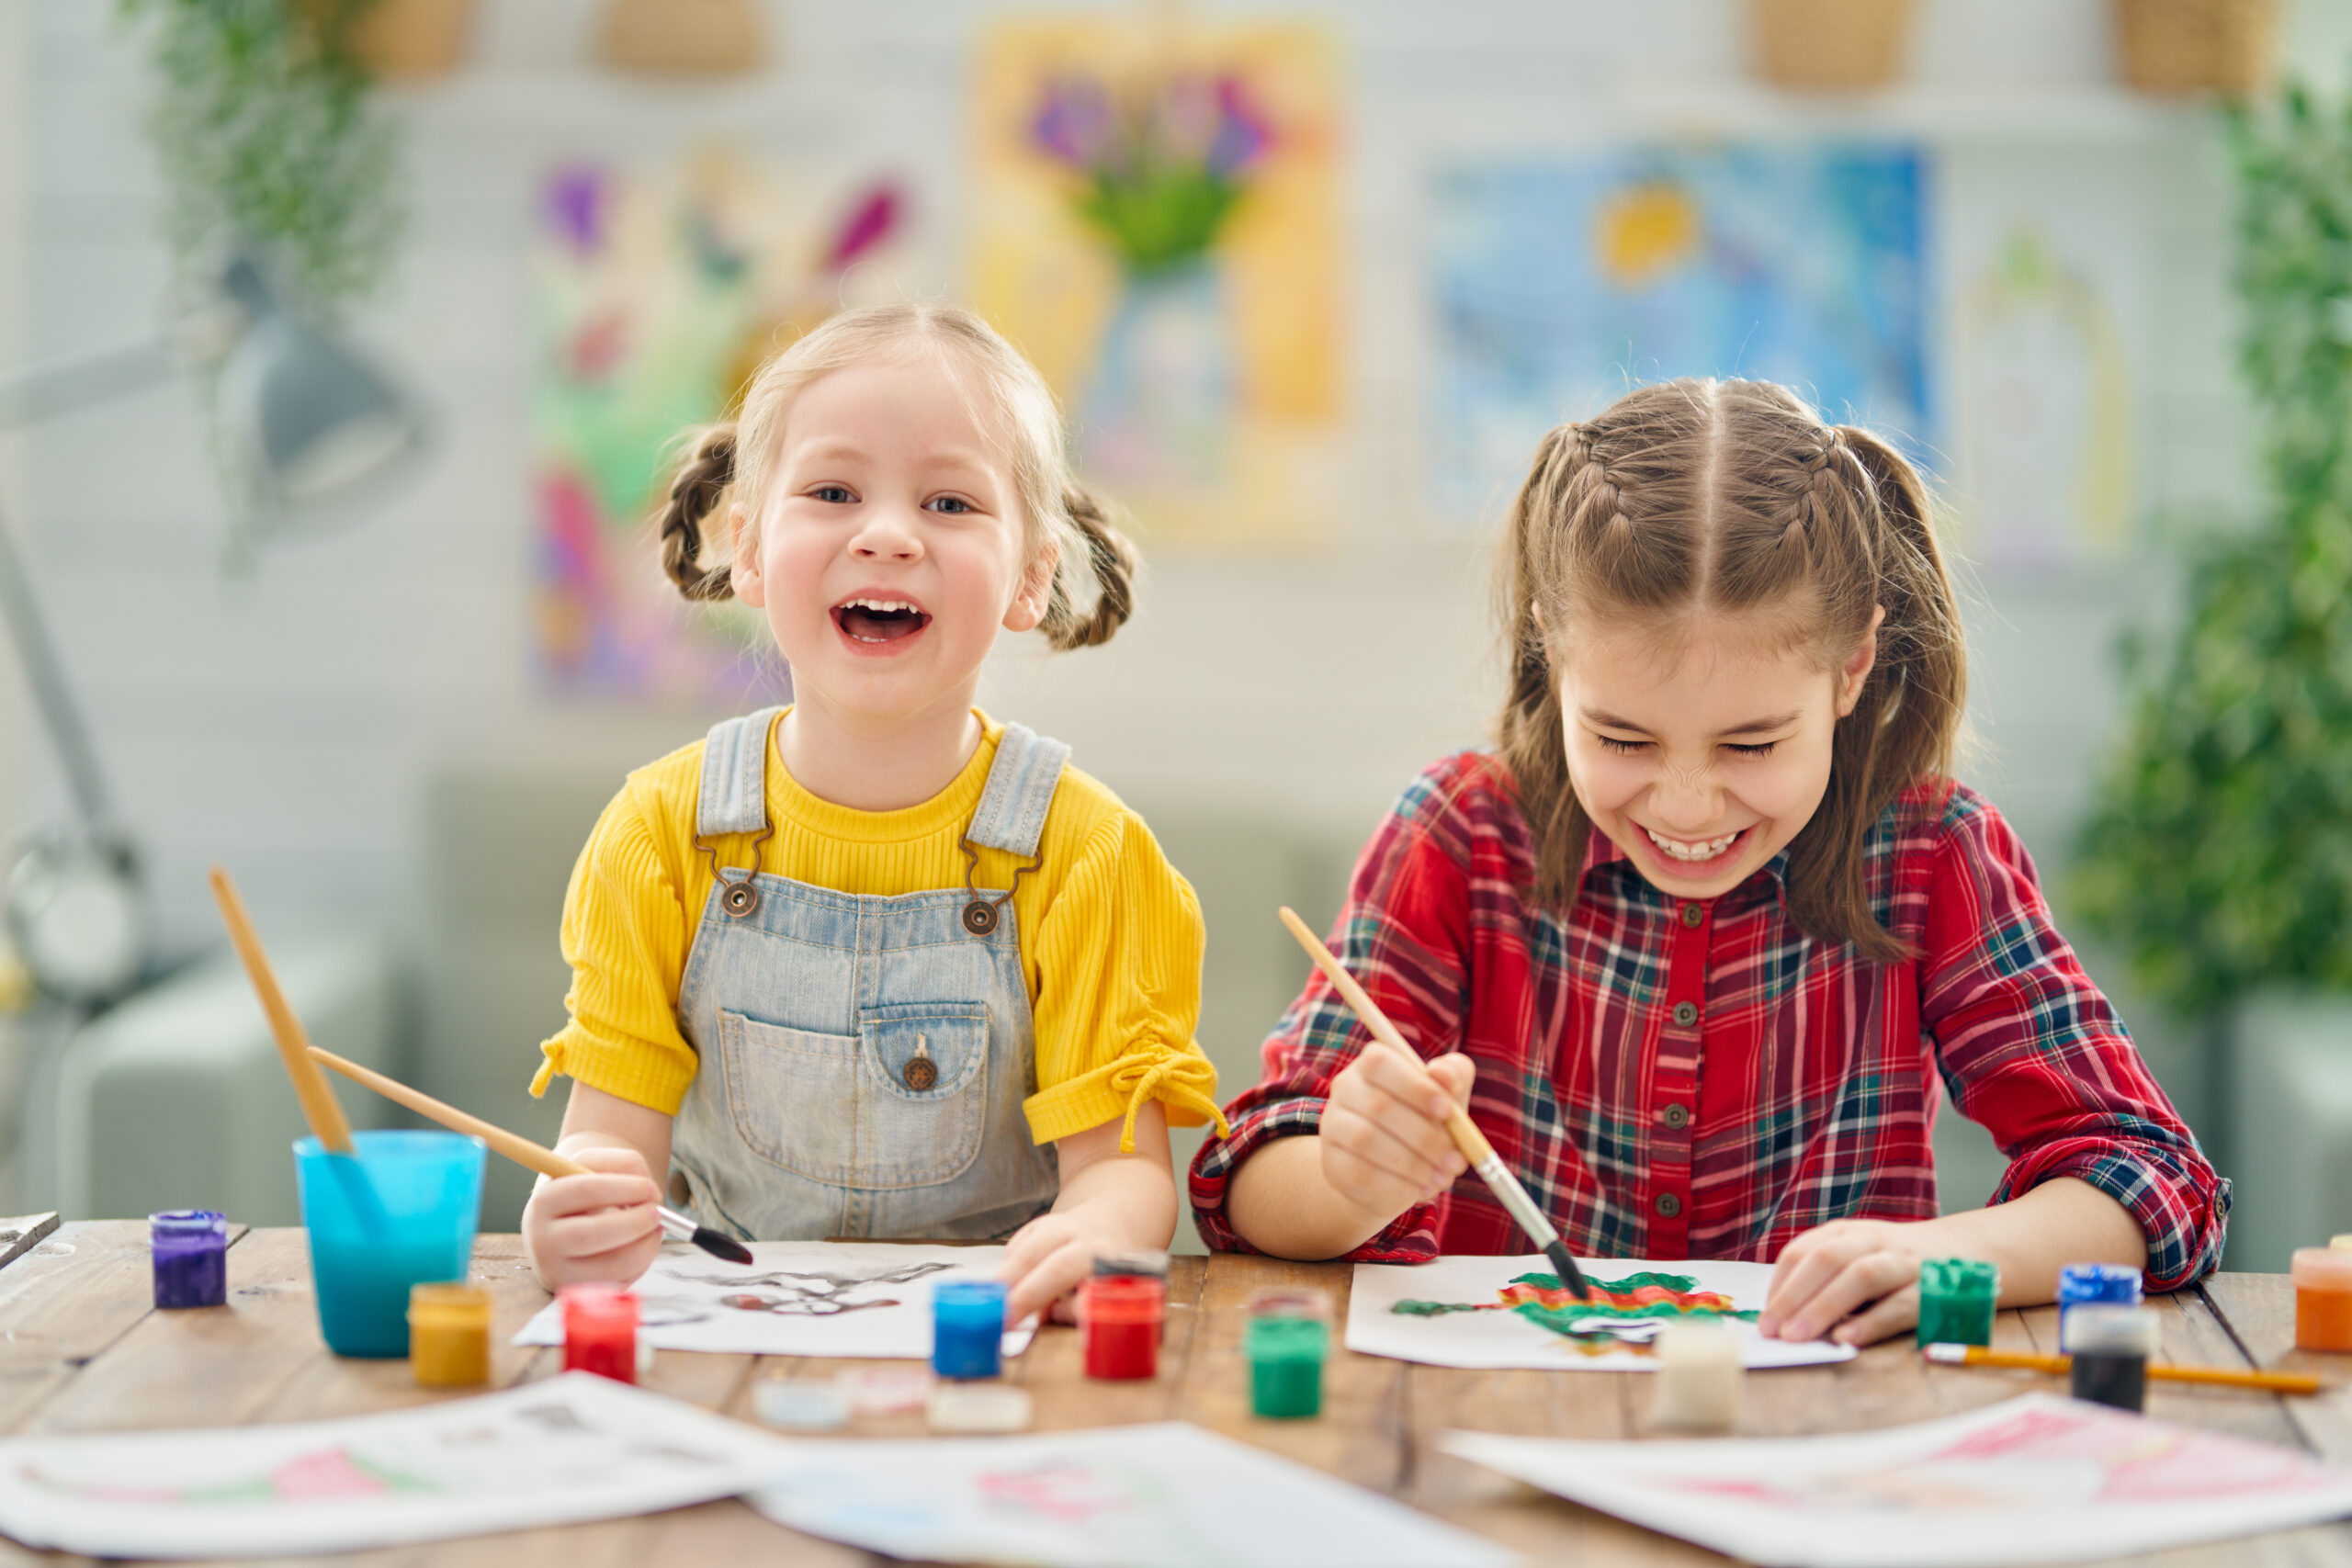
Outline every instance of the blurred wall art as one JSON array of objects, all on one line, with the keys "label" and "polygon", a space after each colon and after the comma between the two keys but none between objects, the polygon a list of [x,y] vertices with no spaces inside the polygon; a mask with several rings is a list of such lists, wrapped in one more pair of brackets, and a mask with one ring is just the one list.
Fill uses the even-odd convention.
[{"label": "blurred wall art", "polygon": [[973,84],[978,166],[973,302],[1045,370],[1070,412],[1082,470],[1131,509],[1156,541],[1244,549],[1311,541],[1330,527],[1340,436],[1342,310],[1336,164],[1340,112],[1335,44],[1317,28],[1260,23],[1224,25],[1156,10],[1136,16],[1002,22],[982,39]]},{"label": "blurred wall art", "polygon": [[766,354],[865,291],[888,297],[894,286],[881,265],[906,221],[903,194],[887,179],[818,187],[717,147],[665,168],[567,165],[547,177],[536,257],[532,428],[537,520],[537,657],[546,685],[578,694],[677,698],[730,705],[786,690],[789,679],[752,613],[735,605],[688,607],[663,574],[650,519],[680,433],[726,413]]},{"label": "blurred wall art", "polygon": [[1561,421],[1596,412],[1634,384],[1689,374],[1786,381],[1833,417],[1884,429],[1922,457],[1934,438],[1926,255],[1926,163],[1909,144],[1762,144],[1637,147],[1452,165],[1437,174],[1431,195],[1430,232],[1434,320],[1430,470],[1436,505],[1453,521],[1475,522],[1499,516],[1542,432]]}]

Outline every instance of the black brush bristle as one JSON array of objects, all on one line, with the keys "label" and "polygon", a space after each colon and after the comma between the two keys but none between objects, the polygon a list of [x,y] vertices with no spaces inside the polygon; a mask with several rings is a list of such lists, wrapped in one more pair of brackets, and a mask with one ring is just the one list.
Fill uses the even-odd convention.
[{"label": "black brush bristle", "polygon": [[753,1254],[741,1243],[707,1226],[697,1226],[691,1238],[693,1245],[726,1261],[747,1266],[754,1262]]},{"label": "black brush bristle", "polygon": [[1566,1289],[1579,1301],[1589,1300],[1590,1290],[1563,1240],[1556,1237],[1544,1249],[1546,1258],[1552,1262],[1555,1273]]}]

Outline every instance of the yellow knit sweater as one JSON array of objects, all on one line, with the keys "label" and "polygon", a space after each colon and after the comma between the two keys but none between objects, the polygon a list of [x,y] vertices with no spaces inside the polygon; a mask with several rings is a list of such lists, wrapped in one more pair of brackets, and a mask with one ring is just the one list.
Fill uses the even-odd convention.
[{"label": "yellow knit sweater", "polygon": [[[1066,767],[1045,823],[1037,868],[1020,878],[1012,901],[1036,1034],[1036,1090],[1023,1105],[1034,1140],[1041,1145],[1125,1116],[1122,1149],[1131,1149],[1135,1111],[1148,1098],[1164,1102],[1171,1125],[1223,1124],[1215,1096],[1216,1073],[1194,1042],[1204,943],[1203,918],[1191,886],[1170,867],[1144,822],[1094,778]],[[594,829],[571,876],[560,934],[573,973],[567,1025],[541,1046],[545,1058],[531,1088],[540,1095],[556,1074],[674,1116],[697,1069],[697,1055],[681,1033],[675,1010],[685,962],[714,882],[709,859],[693,847],[704,744],[697,741],[631,774]],[[975,814],[1003,728],[979,713],[985,736],[967,765],[938,796],[901,811],[865,812],[830,804],[801,788],[772,752],[767,772],[768,810],[776,832],[760,850],[759,871],[846,893],[888,897],[964,885],[963,830]],[[1017,857],[981,848],[976,886],[1011,886]],[[733,837],[720,850],[730,869],[742,865],[748,837]]]}]

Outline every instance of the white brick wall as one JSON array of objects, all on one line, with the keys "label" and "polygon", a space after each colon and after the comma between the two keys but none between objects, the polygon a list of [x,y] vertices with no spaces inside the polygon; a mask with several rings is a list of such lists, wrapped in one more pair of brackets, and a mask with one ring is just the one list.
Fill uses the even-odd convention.
[{"label": "white brick wall", "polygon": [[[183,387],[47,426],[25,442],[24,506],[13,507],[130,818],[150,847],[170,934],[184,944],[212,937],[200,870],[215,858],[235,867],[266,924],[333,909],[396,910],[414,861],[412,818],[419,778],[453,755],[573,756],[614,773],[702,730],[708,714],[546,702],[527,676],[530,508],[524,470],[526,251],[537,175],[566,152],[681,149],[720,129],[793,157],[876,153],[911,173],[934,216],[905,281],[910,289],[955,288],[967,42],[990,7],[955,0],[773,6],[780,58],[759,80],[717,89],[646,87],[582,66],[590,0],[485,0],[477,62],[459,78],[399,97],[408,127],[414,227],[399,276],[362,327],[435,400],[447,440],[430,479],[387,513],[338,536],[272,552],[248,581],[216,570],[222,513]],[[1873,107],[1795,111],[1743,81],[1734,1],[1323,0],[1286,7],[1332,17],[1349,41],[1352,450],[1344,539],[1329,553],[1275,561],[1167,557],[1155,561],[1137,623],[1104,651],[1054,659],[1009,653],[989,700],[1074,743],[1081,763],[1140,799],[1189,790],[1366,826],[1398,784],[1435,753],[1477,737],[1490,705],[1483,553],[1425,516],[1419,429],[1425,317],[1419,270],[1421,176],[1444,153],[1694,129],[1777,131],[1815,124],[1916,131],[1996,186],[2013,166],[2121,180],[2150,242],[2158,363],[2145,368],[2143,495],[2153,513],[2247,506],[2247,434],[2230,372],[2226,180],[2203,120],[2149,108],[2109,87],[2105,0],[1925,0],[1914,85]],[[0,0],[26,38],[20,90],[0,28],[0,226],[12,119],[28,125],[23,355],[54,355],[132,335],[155,319],[166,280],[134,52],[101,0]],[[2169,575],[2156,563],[1980,586],[1977,720],[1998,752],[1978,772],[2046,861],[2062,858],[2115,702],[2106,650],[2120,625],[2165,598]],[[19,821],[53,820],[64,802],[13,685],[0,695],[0,791],[20,774]],[[2345,52],[2344,6],[2296,6],[2298,49]]]}]

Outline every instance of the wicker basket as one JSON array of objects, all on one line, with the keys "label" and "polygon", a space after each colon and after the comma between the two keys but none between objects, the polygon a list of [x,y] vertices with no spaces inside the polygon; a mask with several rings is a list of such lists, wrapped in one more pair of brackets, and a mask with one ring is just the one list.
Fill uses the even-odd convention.
[{"label": "wicker basket", "polygon": [[2270,72],[2277,22],[2275,0],[2113,0],[2118,48],[2122,78],[2134,88],[2154,93],[2182,93],[2209,90],[2233,96],[2252,96],[2265,86]]},{"label": "wicker basket", "polygon": [[1756,72],[1761,78],[1785,86],[1815,90],[1857,90],[1885,85],[1897,78],[1903,66],[1914,10],[1912,0],[1748,0],[1750,39]]},{"label": "wicker basket", "polygon": [[385,80],[416,80],[442,74],[455,67],[463,58],[471,25],[473,0],[379,0],[360,14],[353,33],[354,52],[373,75]]}]

